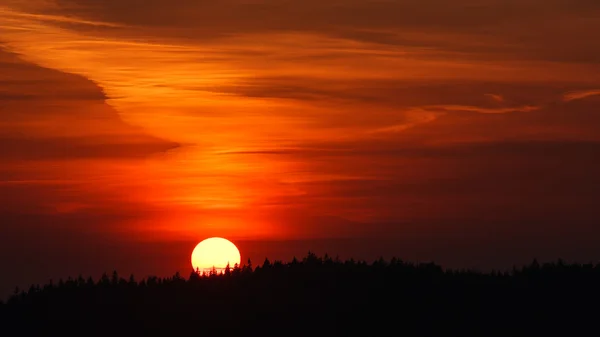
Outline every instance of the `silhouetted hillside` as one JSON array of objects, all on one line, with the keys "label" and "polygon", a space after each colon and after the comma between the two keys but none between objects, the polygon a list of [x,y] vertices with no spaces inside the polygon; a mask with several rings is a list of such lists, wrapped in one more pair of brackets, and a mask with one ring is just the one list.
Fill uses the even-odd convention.
[{"label": "silhouetted hillside", "polygon": [[594,335],[600,331],[596,323],[600,313],[600,265],[567,264],[560,262],[541,265],[534,261],[530,266],[507,273],[480,273],[469,271],[444,270],[435,264],[409,264],[396,259],[369,264],[359,261],[341,261],[310,254],[302,260],[287,263],[266,261],[254,269],[251,264],[229,270],[223,275],[199,275],[193,272],[187,280],[179,275],[168,278],[151,277],[137,281],[134,277],[122,278],[115,273],[96,280],[80,278],[68,280],[20,291],[0,306],[0,335],[7,336],[286,336],[501,336]]}]

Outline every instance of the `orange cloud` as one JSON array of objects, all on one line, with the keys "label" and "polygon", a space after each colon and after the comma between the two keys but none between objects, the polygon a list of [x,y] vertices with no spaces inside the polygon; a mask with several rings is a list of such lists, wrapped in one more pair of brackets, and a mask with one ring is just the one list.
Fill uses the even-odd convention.
[{"label": "orange cloud", "polygon": [[599,95],[600,95],[600,89],[596,89],[596,90],[575,91],[567,93],[563,96],[563,100],[567,102],[575,100],[584,99],[588,97]]},{"label": "orange cloud", "polygon": [[[555,1],[486,1],[475,7],[468,1],[442,1],[424,2],[352,0],[334,4],[321,1],[212,1],[179,1],[176,7],[166,0],[148,0],[141,7],[126,1],[63,0],[59,1],[4,1],[0,11],[0,34],[4,48],[33,64],[59,71],[60,77],[44,84],[13,80],[16,74],[33,75],[12,60],[3,85],[1,113],[11,111],[11,118],[2,126],[5,151],[12,160],[101,160],[116,163],[169,149],[172,141],[191,145],[115,174],[112,191],[129,190],[118,198],[148,203],[186,221],[187,225],[157,224],[156,228],[189,233],[199,229],[193,223],[212,220],[220,226],[255,234],[277,229],[277,220],[268,214],[286,210],[351,219],[349,226],[368,222],[380,214],[395,218],[426,217],[429,202],[443,215],[460,217],[482,198],[473,199],[479,192],[500,203],[509,203],[514,196],[510,179],[502,175],[504,167],[520,178],[519,166],[539,170],[545,162],[543,146],[511,157],[497,148],[513,150],[529,141],[544,141],[555,156],[564,156],[562,142],[597,142],[597,118],[591,113],[593,101],[580,99],[596,94],[600,79],[589,74],[600,73],[598,46],[589,42],[600,21],[588,17],[600,10],[593,2],[566,5]],[[465,151],[471,153],[468,164],[488,172],[472,180],[461,165]],[[464,191],[455,199],[429,182],[432,178],[446,188]],[[233,224],[229,216],[235,212],[237,221],[251,218],[252,229]],[[102,177],[101,164],[88,164],[85,168]],[[501,175],[503,184],[484,184],[487,178]],[[70,205],[69,193],[63,192],[58,205]],[[46,115],[28,119],[29,110],[44,111]],[[86,190],[102,189],[106,180],[87,186]],[[482,142],[500,145],[482,149],[476,146]],[[530,12],[531,5],[544,6],[544,11]],[[556,172],[555,179],[566,179],[567,173]],[[440,146],[456,146],[455,150],[440,150]],[[143,193],[132,191],[147,183]],[[583,156],[571,159],[581,165]],[[279,212],[277,218],[290,219]]]},{"label": "orange cloud", "polygon": [[[115,28],[122,27],[122,25],[111,23],[86,20],[67,16],[54,15],[48,14],[38,14],[22,12],[5,7],[0,6],[0,16],[9,23],[15,23],[22,22],[22,20],[34,20],[42,22],[47,21],[51,22],[84,25]],[[12,29],[16,28],[11,25],[6,25]]]},{"label": "orange cloud", "polygon": [[494,94],[490,94],[488,93],[484,95],[486,96],[497,102],[504,102],[504,97],[502,95]]}]

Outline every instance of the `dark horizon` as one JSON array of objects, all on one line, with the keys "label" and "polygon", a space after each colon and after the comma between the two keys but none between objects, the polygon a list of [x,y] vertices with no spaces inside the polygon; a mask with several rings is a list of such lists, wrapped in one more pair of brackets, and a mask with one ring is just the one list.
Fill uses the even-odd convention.
[{"label": "dark horizon", "polygon": [[[589,304],[599,301],[600,264],[570,264],[560,260],[544,264],[534,261],[529,265],[506,272],[483,273],[464,270],[444,270],[435,264],[381,259],[372,263],[321,256],[309,252],[304,257],[287,262],[265,260],[264,263],[226,269],[222,274],[211,273],[200,275],[192,271],[187,278],[179,273],[163,278],[152,277],[141,279],[112,272],[97,279],[79,277],[41,285],[18,291],[5,303],[0,302],[0,322],[5,332],[20,332],[28,335],[51,334],[90,336],[142,334],[146,336],[199,336],[217,333],[221,336],[259,335],[264,336],[304,336],[316,334],[330,336],[457,336],[505,336],[509,334],[579,334],[594,328],[598,310]],[[198,331],[197,326],[207,327]]]},{"label": "dark horizon", "polygon": [[[476,246],[466,247],[459,241],[447,243],[444,248],[440,246],[419,247],[420,241],[404,242],[404,247],[398,244],[403,242],[395,238],[386,239],[346,239],[281,240],[277,241],[257,240],[234,240],[240,250],[242,265],[249,259],[256,265],[261,263],[267,258],[272,261],[278,260],[286,262],[302,257],[309,251],[321,256],[326,254],[334,258],[362,260],[370,263],[381,258],[388,260],[394,258],[416,263],[435,263],[445,269],[466,269],[484,272],[497,271],[510,271],[515,267],[525,266],[536,260],[542,263],[556,261],[560,259],[568,263],[597,263],[599,259],[588,259],[594,252],[581,253],[575,250],[565,250],[558,246],[552,248],[552,253],[538,254],[528,245],[514,246],[512,255],[498,256],[491,245],[486,251]],[[44,284],[50,280],[57,281],[80,276],[97,278],[103,273],[111,273],[115,271],[127,276],[131,274],[141,277],[155,276],[162,277],[172,276],[176,272],[186,275],[194,269],[190,266],[189,256],[196,242],[191,239],[166,243],[154,243],[142,242],[98,245],[87,249],[77,249],[79,255],[69,257],[47,251],[43,252],[32,252],[30,256],[21,256],[17,259],[10,255],[1,254],[6,270],[11,270],[11,262],[17,264],[25,263],[30,267],[18,278],[5,273],[0,281],[0,298],[5,298],[13,292],[16,286],[24,290],[33,284]],[[62,262],[63,268],[51,267]],[[448,252],[447,257],[439,252]],[[92,266],[87,261],[95,261]]]}]

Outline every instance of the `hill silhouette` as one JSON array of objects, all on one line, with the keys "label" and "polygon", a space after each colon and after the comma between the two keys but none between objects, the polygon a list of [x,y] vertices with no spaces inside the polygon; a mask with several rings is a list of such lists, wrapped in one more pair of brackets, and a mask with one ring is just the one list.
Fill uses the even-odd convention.
[{"label": "hill silhouette", "polygon": [[124,278],[115,273],[105,274],[98,280],[80,277],[19,290],[4,303],[0,304],[0,334],[4,336],[524,336],[598,334],[596,322],[600,312],[600,264],[569,264],[559,261],[540,265],[536,260],[530,265],[507,272],[484,273],[466,270],[446,270],[433,263],[408,263],[395,258],[390,261],[381,259],[372,263],[350,260],[343,261],[310,253],[304,259],[287,262],[265,260],[263,264],[254,268],[249,260],[245,266],[229,268],[222,274],[211,273],[202,275],[192,272],[187,279],[178,274],[167,278],[150,277],[136,281],[134,276]]}]

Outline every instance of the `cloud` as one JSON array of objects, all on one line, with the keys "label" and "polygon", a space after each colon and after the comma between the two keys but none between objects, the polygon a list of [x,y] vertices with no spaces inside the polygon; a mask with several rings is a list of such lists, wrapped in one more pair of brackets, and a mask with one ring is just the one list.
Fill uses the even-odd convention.
[{"label": "cloud", "polygon": [[[82,77],[44,68],[28,63],[11,53],[0,51],[0,160],[3,164],[0,169],[0,215],[6,225],[1,227],[4,233],[13,231],[23,226],[33,226],[39,230],[61,226],[72,216],[80,220],[80,226],[68,229],[87,231],[114,228],[116,219],[128,218],[144,209],[147,213],[151,207],[139,201],[131,201],[131,196],[146,188],[148,176],[142,165],[147,158],[180,147],[177,143],[154,136],[139,128],[125,123],[114,109],[106,104],[106,95],[96,84]],[[25,217],[42,219],[40,223],[28,223],[18,220]]]},{"label": "cloud", "polygon": [[[184,0],[178,2],[176,7],[166,0],[145,1],[142,7],[137,2],[112,0],[100,2],[83,0],[62,0],[55,2],[55,6],[26,6],[16,3],[12,6],[40,14],[73,17],[92,22],[107,22],[149,28],[155,34],[170,38],[183,35],[205,41],[237,34],[262,34],[275,31],[308,33],[319,32],[325,35],[398,46],[412,46],[424,48],[442,48],[452,52],[480,54],[490,57],[516,57],[540,60],[591,62],[598,62],[598,49],[584,39],[572,37],[586,36],[598,27],[597,17],[600,7],[592,1],[581,0],[572,2],[531,0],[525,1],[503,1],[489,0],[481,2],[476,6],[465,0],[450,3],[442,0],[416,1],[382,1],[376,2],[365,0],[323,2],[315,0],[282,2],[273,0],[251,2],[239,0],[213,2]],[[549,22],[561,22],[550,26]],[[527,27],[541,28],[532,30]],[[134,10],[137,15],[130,15]]]},{"label": "cloud", "polygon": [[132,159],[143,158],[159,152],[165,152],[177,148],[178,144],[174,143],[162,142],[155,138],[149,137],[144,142],[133,142],[126,139],[121,141],[117,140],[106,140],[99,137],[95,142],[92,138],[48,138],[46,137],[37,139],[25,138],[12,138],[0,137],[0,157],[4,160],[67,160],[91,158]]},{"label": "cloud", "polygon": [[497,102],[502,102],[504,101],[504,97],[502,95],[486,93],[484,95]]},{"label": "cloud", "polygon": [[575,100],[584,99],[589,97],[594,96],[600,95],[600,89],[594,89],[596,90],[575,91],[567,93],[563,96],[563,100],[567,102]]},{"label": "cloud", "polygon": [[14,19],[14,20],[25,19],[63,23],[92,26],[97,27],[107,27],[114,28],[121,27],[123,26],[112,23],[92,21],[74,18],[73,17],[57,15],[45,14],[36,14],[16,11],[6,7],[0,7],[0,16],[2,16],[9,20]]},{"label": "cloud", "polygon": [[[289,1],[284,4],[276,1],[249,2],[233,0],[214,3],[203,1],[180,1],[177,7],[163,0],[149,1],[140,6],[134,2],[66,0],[25,4],[10,2],[4,15],[8,23],[0,28],[5,46],[29,61],[65,72],[82,75],[98,84],[122,118],[161,137],[188,143],[233,144],[263,144],[273,140],[288,143],[299,137],[321,140],[343,134],[352,137],[380,129],[407,130],[418,124],[432,121],[441,114],[466,109],[490,114],[527,110],[545,104],[547,99],[568,91],[596,87],[597,80],[587,75],[600,71],[595,45],[581,42],[586,34],[599,23],[592,15],[599,10],[597,5],[581,2],[567,6],[561,1],[544,2],[542,11],[530,11],[542,4],[540,0],[502,2],[489,0],[475,7],[468,1],[449,3],[437,0],[427,2],[397,1],[376,2],[357,0],[347,2]],[[80,25],[75,29],[68,20],[113,24],[119,27]],[[544,27],[543,34],[525,27]],[[563,25],[547,25],[560,19]],[[199,133],[197,125],[210,134]]]},{"label": "cloud", "polygon": [[[472,1],[273,1],[179,1],[176,5],[164,0],[139,1],[10,1],[1,17],[0,33],[5,47],[31,63],[59,70],[53,77],[18,83],[5,78],[2,105],[4,141],[19,144],[6,149],[13,159],[72,158],[105,160],[135,157],[170,147],[160,138],[198,144],[193,149],[173,155],[167,167],[147,167],[158,191],[151,200],[182,210],[209,209],[221,212],[290,208],[315,216],[326,214],[364,224],[380,216],[384,221],[476,216],[541,217],[536,203],[569,213],[590,211],[577,192],[594,194],[579,185],[586,179],[596,185],[588,169],[598,165],[587,157],[595,155],[599,121],[594,99],[564,99],[597,90],[600,79],[591,75],[600,72],[599,46],[590,42],[600,26],[597,1],[487,0],[474,5]],[[517,193],[523,179],[529,198],[543,201],[529,203]],[[555,186],[564,196],[541,195],[545,186]],[[546,173],[544,167],[557,167],[562,171]],[[557,163],[562,157],[572,164]]]},{"label": "cloud", "polygon": [[[366,145],[363,151],[351,150],[340,152],[316,151],[304,168],[324,176],[305,174],[308,180],[290,183],[307,193],[287,198],[290,205],[307,204],[313,212],[315,207],[324,212],[334,212],[357,221],[391,221],[403,219],[432,221],[437,218],[456,219],[463,217],[486,217],[491,214],[498,219],[503,217],[502,212],[513,221],[519,222],[515,215],[544,217],[542,210],[546,207],[576,216],[590,216],[592,209],[591,200],[597,197],[600,182],[595,172],[600,166],[598,159],[600,148],[599,142],[563,142],[523,141],[519,142],[500,142],[475,145],[469,144],[439,147],[416,146],[403,149],[393,148],[383,151],[381,147],[370,150]],[[302,153],[289,152],[289,156],[306,156]],[[340,179],[330,179],[337,174]]]},{"label": "cloud", "polygon": [[123,122],[116,111],[105,104],[106,97],[99,87],[84,78],[38,67],[20,60],[14,55],[0,51],[0,99],[2,116],[0,120],[0,157],[4,160],[63,160],[87,158],[137,158],[176,148],[177,144],[159,139]]}]

